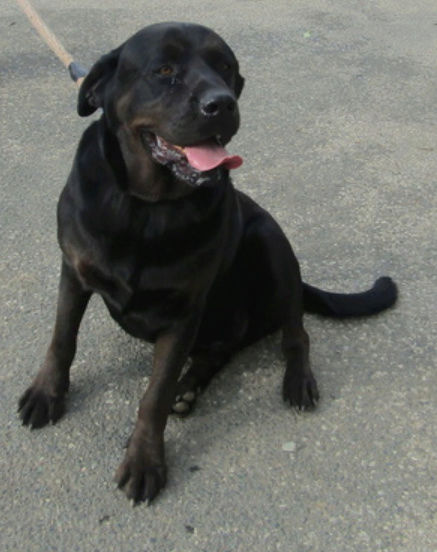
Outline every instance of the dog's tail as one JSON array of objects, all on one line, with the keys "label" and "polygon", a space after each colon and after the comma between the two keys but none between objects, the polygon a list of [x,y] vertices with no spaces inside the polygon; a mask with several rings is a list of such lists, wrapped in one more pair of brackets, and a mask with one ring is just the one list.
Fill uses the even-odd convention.
[{"label": "dog's tail", "polygon": [[365,316],[378,313],[392,306],[396,302],[398,294],[397,286],[391,278],[387,277],[381,277],[374,283],[373,287],[364,292],[347,294],[328,292],[309,285],[304,282],[303,287],[304,306],[305,311],[322,315],[339,318]]}]

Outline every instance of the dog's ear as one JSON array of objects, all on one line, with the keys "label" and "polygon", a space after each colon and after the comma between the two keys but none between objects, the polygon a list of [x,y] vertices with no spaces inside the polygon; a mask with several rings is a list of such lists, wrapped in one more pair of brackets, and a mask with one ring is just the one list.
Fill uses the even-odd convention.
[{"label": "dog's ear", "polygon": [[235,93],[237,98],[239,98],[243,89],[245,81],[245,80],[238,72],[235,81]]},{"label": "dog's ear", "polygon": [[122,45],[118,48],[113,50],[99,59],[91,69],[85,78],[79,90],[77,110],[79,115],[83,117],[91,114],[96,111],[99,107],[103,107],[103,99],[105,88],[114,73],[116,69]]}]

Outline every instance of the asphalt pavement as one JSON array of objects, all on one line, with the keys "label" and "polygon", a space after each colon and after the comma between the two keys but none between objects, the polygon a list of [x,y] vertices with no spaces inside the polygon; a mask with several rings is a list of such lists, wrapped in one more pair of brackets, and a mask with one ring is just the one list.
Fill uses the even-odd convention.
[{"label": "asphalt pavement", "polygon": [[282,403],[280,394],[283,369],[278,336],[271,337],[238,355],[202,396],[191,418],[170,420],[166,433],[169,484],[152,505],[133,508],[112,481],[134,420],[138,402],[150,374],[151,347],[129,337],[111,321],[100,299],[93,298],[82,325],[66,417],[56,425],[32,432],[21,426],[16,413],[16,401],[39,367],[52,330],[60,262],[56,238],[56,202],[70,168],[78,139],[89,122],[75,113],[76,90],[62,65],[39,39],[13,1],[1,0],[0,67],[1,130],[0,243],[1,364],[0,409],[0,547],[2,551],[231,552],[435,552],[437,548],[437,370],[436,362],[437,262],[437,12],[435,0],[361,2],[354,0],[264,0],[87,2],[83,0],[35,0],[35,6],[77,61],[87,66],[146,24],[169,20],[193,21],[215,28],[237,53],[247,83],[241,98],[242,126],[230,149],[244,157],[244,165],[234,173],[234,185],[251,195],[277,218],[293,244],[306,281],[336,292],[368,288],[379,275],[391,275],[399,284],[400,298],[396,308],[374,318],[340,322],[307,315],[306,326],[312,342],[311,359],[322,397],[317,411],[298,414]]}]

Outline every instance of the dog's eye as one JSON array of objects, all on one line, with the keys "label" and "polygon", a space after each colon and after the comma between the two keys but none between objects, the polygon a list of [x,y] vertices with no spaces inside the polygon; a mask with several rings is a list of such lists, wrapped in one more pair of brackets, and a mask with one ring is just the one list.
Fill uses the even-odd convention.
[{"label": "dog's eye", "polygon": [[220,64],[220,68],[224,71],[229,71],[231,69],[231,65],[229,63],[223,62]]},{"label": "dog's eye", "polygon": [[158,74],[162,76],[169,76],[173,75],[174,71],[173,67],[169,65],[166,64],[166,65],[161,66],[157,71]]}]

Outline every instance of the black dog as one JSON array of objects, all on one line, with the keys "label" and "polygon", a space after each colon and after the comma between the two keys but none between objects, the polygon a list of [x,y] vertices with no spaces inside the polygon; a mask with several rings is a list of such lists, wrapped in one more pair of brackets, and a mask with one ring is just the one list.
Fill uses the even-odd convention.
[{"label": "black dog", "polygon": [[[78,112],[83,117],[102,107],[104,114],[85,131],[58,206],[58,231],[63,257],[56,322],[53,337],[44,362],[33,383],[18,402],[23,423],[36,429],[62,416],[79,325],[92,292],[101,294],[113,318],[130,334],[155,343],[152,376],[140,404],[138,419],[115,479],[133,501],[152,500],[166,482],[163,435],[169,412],[188,413],[198,392],[236,351],[276,330],[282,329],[282,347],[286,362],[283,390],[283,399],[299,409],[315,406],[319,394],[309,363],[309,341],[302,322],[304,310],[340,317],[376,313],[395,303],[396,287],[390,278],[380,278],[369,292],[348,295],[325,292],[302,283],[298,263],[286,238],[272,217],[244,194],[233,189],[228,170],[242,163],[240,158],[227,154],[223,147],[239,129],[238,99],[244,84],[233,52],[215,32],[201,26],[177,23],[148,26],[101,59],[92,67],[79,92]],[[190,356],[192,365],[180,380],[181,370]]]}]

